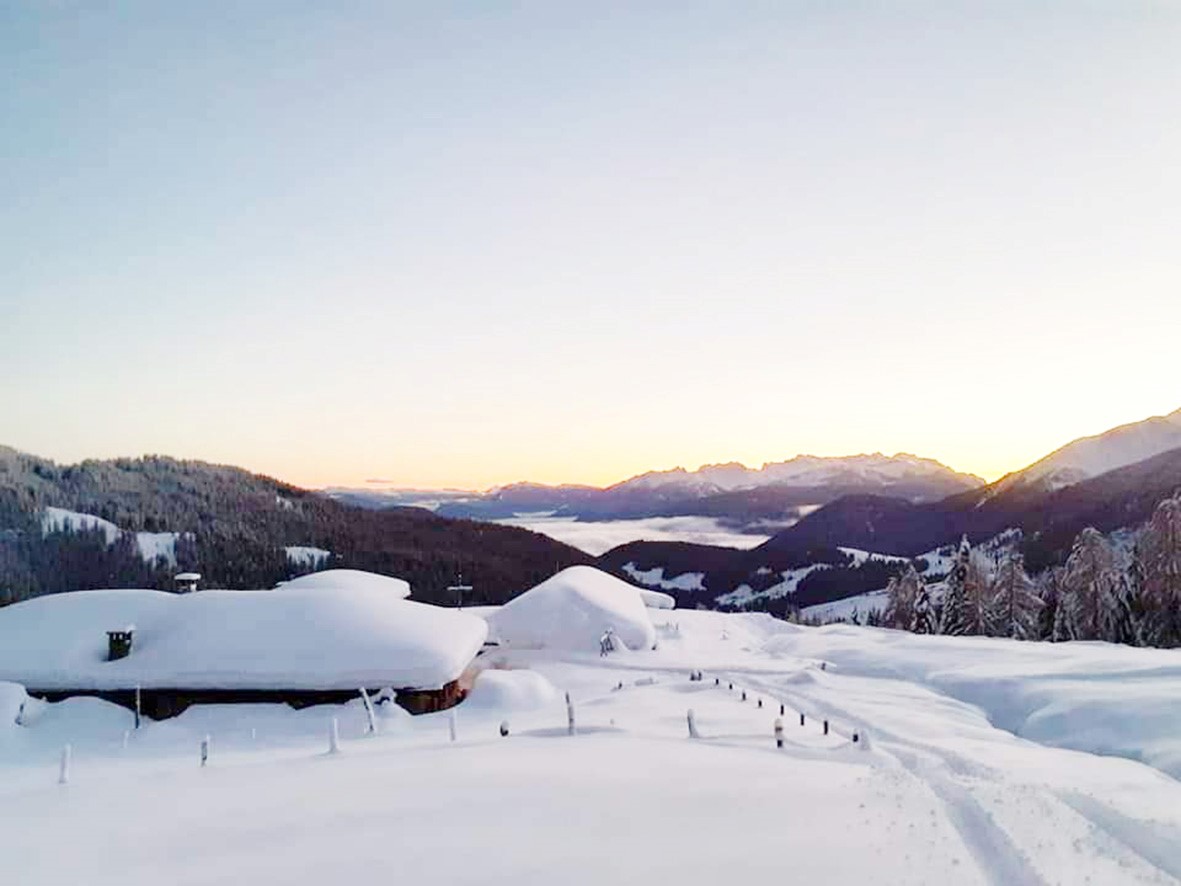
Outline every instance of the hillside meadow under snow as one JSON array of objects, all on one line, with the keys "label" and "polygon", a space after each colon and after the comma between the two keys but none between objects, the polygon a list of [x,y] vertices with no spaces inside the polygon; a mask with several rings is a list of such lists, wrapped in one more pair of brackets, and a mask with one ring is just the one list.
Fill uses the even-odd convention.
[{"label": "hillside meadow under snow", "polygon": [[[381,881],[450,884],[600,884],[604,882],[785,882],[851,884],[1167,884],[1181,882],[1181,716],[1181,653],[1088,643],[1046,644],[972,638],[930,638],[862,627],[797,627],[764,616],[646,609],[658,648],[599,655],[592,633],[559,648],[490,650],[470,697],[454,711],[455,742],[449,712],[413,717],[392,705],[378,706],[377,735],[368,735],[362,703],[296,710],[266,705],[203,707],[134,731],[128,711],[86,698],[50,705],[28,701],[19,726],[20,687],[0,687],[0,796],[11,811],[0,834],[5,884],[312,884]],[[73,744],[68,783],[58,784],[62,745]],[[331,719],[338,719],[342,752],[326,753]],[[565,693],[573,700],[576,732],[568,735]],[[201,768],[198,747],[210,736],[210,762]],[[775,747],[775,720],[783,723],[783,748]],[[688,737],[689,709],[699,737]]]}]

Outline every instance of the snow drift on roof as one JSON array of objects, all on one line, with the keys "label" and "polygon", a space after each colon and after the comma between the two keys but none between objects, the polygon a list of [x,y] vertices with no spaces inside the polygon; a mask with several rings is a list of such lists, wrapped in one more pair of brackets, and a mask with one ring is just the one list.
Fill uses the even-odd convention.
[{"label": "snow drift on roof", "polygon": [[279,583],[277,590],[325,590],[334,591],[344,588],[382,593],[400,599],[409,598],[411,591],[409,584],[403,579],[352,569],[331,569],[312,573]]},{"label": "snow drift on roof", "polygon": [[589,566],[574,566],[566,569],[506,604],[489,617],[494,632],[502,644],[526,648],[544,648],[577,651],[597,651],[601,635],[611,627],[616,637],[632,650],[651,649],[655,642],[655,631],[639,589],[613,576]]},{"label": "snow drift on roof", "polygon": [[[456,679],[481,648],[487,634],[486,622],[476,616],[401,599],[388,591],[391,586],[354,575],[304,586],[292,581],[278,591],[207,591],[180,595],[150,590],[97,590],[48,595],[0,609],[0,678],[40,690],[156,688],[337,690],[376,687],[434,689]],[[107,662],[107,632],[131,623],[138,625],[129,657]]]}]

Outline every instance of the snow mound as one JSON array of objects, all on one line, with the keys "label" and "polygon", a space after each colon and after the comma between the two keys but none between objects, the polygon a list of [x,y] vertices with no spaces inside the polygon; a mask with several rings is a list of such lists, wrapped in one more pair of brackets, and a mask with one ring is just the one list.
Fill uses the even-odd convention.
[{"label": "snow mound", "polygon": [[533,710],[557,704],[560,699],[558,691],[545,677],[533,670],[509,670],[487,669],[479,674],[472,689],[464,703],[464,707],[512,711]]},{"label": "snow mound", "polygon": [[611,575],[589,566],[574,566],[566,569],[506,604],[489,617],[494,633],[504,645],[525,648],[543,648],[576,651],[597,651],[602,634],[610,627],[627,648],[635,650],[652,649],[656,639],[655,629],[647,611],[641,590]]},{"label": "snow mound", "polygon": [[409,597],[411,592],[408,582],[401,579],[353,569],[332,569],[312,573],[279,583],[277,589],[285,592],[290,590],[313,591],[376,592],[402,599]]},{"label": "snow mound", "polygon": [[14,725],[21,708],[22,704],[26,703],[29,699],[24,687],[18,684],[10,682],[0,682],[0,731],[10,725]]},{"label": "snow mound", "polygon": [[645,605],[649,608],[670,610],[675,608],[675,599],[670,595],[657,591],[645,589],[640,589],[640,596]]}]

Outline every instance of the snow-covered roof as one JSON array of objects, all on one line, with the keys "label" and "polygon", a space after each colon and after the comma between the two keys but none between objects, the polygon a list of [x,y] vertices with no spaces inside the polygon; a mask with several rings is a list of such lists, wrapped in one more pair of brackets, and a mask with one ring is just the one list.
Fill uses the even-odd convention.
[{"label": "snow-covered roof", "polygon": [[392,596],[401,599],[409,597],[411,592],[410,585],[403,579],[352,569],[332,569],[310,573],[278,584],[277,590],[287,591],[295,589],[304,590],[323,590],[334,591],[343,586],[353,589],[361,589]]},{"label": "snow-covered roof", "polygon": [[598,649],[601,636],[609,628],[631,650],[651,649],[655,642],[655,631],[640,589],[604,572],[589,566],[573,566],[562,571],[506,604],[489,617],[493,632],[502,644],[519,647],[593,651]]},{"label": "snow-covered roof", "polygon": [[[275,591],[210,591],[181,595],[151,590],[90,590],[43,596],[0,609],[0,678],[40,690],[153,688],[330,690],[381,687],[434,689],[456,679],[479,651],[487,637],[487,624],[477,616],[399,598],[399,580],[342,570],[343,575],[319,574],[318,582],[290,582]],[[131,623],[138,625],[129,657],[108,662],[108,632]]]}]

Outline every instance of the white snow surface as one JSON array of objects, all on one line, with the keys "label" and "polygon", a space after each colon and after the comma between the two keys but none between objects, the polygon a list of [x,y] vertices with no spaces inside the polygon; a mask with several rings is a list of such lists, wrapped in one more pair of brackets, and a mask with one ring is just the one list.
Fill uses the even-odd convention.
[{"label": "white snow surface", "polygon": [[315,569],[322,563],[331,558],[331,551],[313,546],[286,546],[285,550],[288,560],[297,567]]},{"label": "white snow surface", "polygon": [[171,566],[176,567],[176,543],[181,534],[174,532],[161,532],[157,533],[139,532],[136,535],[136,544],[139,552],[144,561],[150,564],[162,559]]},{"label": "white snow surface", "polygon": [[[46,507],[41,514],[41,529],[43,534],[54,532],[77,532],[98,530],[102,532],[108,547],[126,533],[113,523],[97,516],[55,507]],[[153,564],[160,558],[171,566],[176,567],[175,545],[181,534],[176,532],[141,532],[134,533],[136,547],[141,557],[146,563]]]},{"label": "white snow surface", "polygon": [[541,709],[555,704],[561,696],[551,682],[536,671],[528,669],[503,669],[492,668],[479,671],[469,695],[462,705],[466,712],[474,708],[489,709],[505,712]]},{"label": "white snow surface", "polygon": [[976,637],[929,637],[891,630],[832,625],[813,629],[791,626],[763,647],[772,655],[815,657],[832,663],[841,674],[889,676],[927,687],[981,709],[995,726],[1025,738],[1060,747],[1137,759],[1181,779],[1181,650],[1144,649],[1097,642],[1043,643]]},{"label": "white snow surface", "polygon": [[[475,657],[487,635],[487,624],[476,616],[398,598],[399,582],[392,579],[393,594],[366,577],[337,575],[332,584],[288,585],[277,591],[206,591],[180,595],[150,590],[93,590],[43,596],[0,609],[0,679],[39,689],[201,688],[224,689],[354,689],[360,687],[437,688],[458,677]],[[136,631],[130,656],[107,662],[107,632],[133,625]]]},{"label": "white snow surface", "polygon": [[488,617],[492,632],[501,644],[521,648],[538,648],[589,652],[598,650],[600,638],[608,628],[630,650],[649,650],[656,641],[655,630],[640,589],[604,572],[589,566],[572,566],[562,571],[507,603]]},{"label": "white snow surface", "polygon": [[115,524],[94,515],[86,514],[55,507],[46,507],[41,514],[41,526],[43,534],[54,532],[77,532],[98,530],[103,532],[108,546],[114,543],[122,532]]},{"label": "white snow surface", "polygon": [[632,579],[641,585],[651,588],[655,587],[667,590],[699,591],[704,589],[704,572],[693,572],[683,573],[671,578],[664,578],[664,567],[656,567],[646,570],[640,570],[634,562],[627,562],[622,568]]},{"label": "white snow surface", "polygon": [[[470,698],[454,710],[458,740],[449,740],[448,712],[412,718],[389,704],[378,706],[379,733],[367,737],[361,703],[293,711],[283,706],[245,705],[192,708],[180,717],[133,730],[130,712],[89,699],[26,704],[25,726],[14,724],[24,692],[0,683],[0,799],[11,812],[0,832],[4,881],[26,886],[187,886],[249,883],[304,886],[390,879],[415,883],[601,886],[604,882],[894,884],[1117,886],[1181,881],[1181,783],[1138,760],[1151,759],[1164,769],[1181,736],[1177,699],[1178,653],[1081,643],[1042,644],[972,638],[926,638],[873,629],[796,627],[762,616],[678,611],[659,625],[660,649],[621,657],[507,649],[496,653],[505,671],[483,671]],[[57,784],[59,751],[68,740],[74,752],[68,785]],[[329,719],[338,718],[342,753],[325,754]],[[567,736],[566,692],[574,701],[577,734]],[[210,764],[199,766],[198,744],[211,736]],[[700,739],[686,737],[687,710],[693,709]],[[783,704],[784,748],[771,740]],[[1000,727],[1005,716],[1021,727],[1021,737]]]},{"label": "white snow surface", "polygon": [[354,569],[331,569],[311,573],[281,582],[276,589],[286,591],[296,589],[334,592],[343,587],[349,590],[360,590],[401,599],[408,598],[412,592],[409,583],[402,579]]},{"label": "white snow surface", "polygon": [[822,623],[850,620],[855,610],[859,619],[863,619],[872,611],[883,612],[888,602],[888,596],[885,589],[878,589],[838,600],[806,607],[800,610],[801,617],[817,619]]}]

